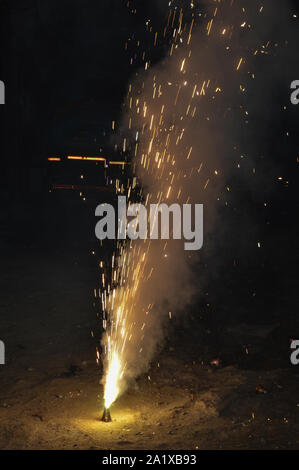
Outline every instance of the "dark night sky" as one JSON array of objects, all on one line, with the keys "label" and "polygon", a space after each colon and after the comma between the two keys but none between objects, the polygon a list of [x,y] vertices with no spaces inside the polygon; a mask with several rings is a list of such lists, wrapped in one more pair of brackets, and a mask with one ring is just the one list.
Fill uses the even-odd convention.
[{"label": "dark night sky", "polygon": [[[92,150],[103,144],[102,131],[111,125],[111,121],[119,115],[123,96],[131,71],[124,49],[125,42],[132,31],[144,31],[144,19],[147,14],[149,2],[139,2],[138,15],[130,15],[125,1],[117,0],[75,0],[42,0],[1,0],[0,4],[1,12],[1,42],[4,47],[1,54],[1,78],[6,84],[6,99],[7,105],[2,115],[5,121],[4,153],[22,165],[40,166],[51,153],[59,153],[70,150],[74,142],[82,142]],[[152,7],[150,10],[152,18],[158,17],[162,20],[161,14]],[[97,145],[93,147],[91,141],[97,137]]]},{"label": "dark night sky", "polygon": [[[133,72],[128,65],[128,58],[124,51],[124,43],[133,30],[141,34],[144,28],[144,20],[149,14],[155,24],[164,21],[165,2],[161,2],[161,7],[157,10],[152,1],[137,1],[138,14],[134,16],[129,14],[125,1],[119,0],[58,0],[0,0],[1,28],[1,79],[5,81],[7,106],[1,110],[1,117],[4,121],[4,136],[1,140],[6,165],[40,167],[49,155],[69,151],[71,147],[81,142],[92,151],[100,145],[105,144],[102,133],[104,128],[109,128],[112,119],[117,118],[121,110],[121,103],[129,77]],[[97,144],[92,144],[93,138],[97,138]]]},{"label": "dark night sky", "polygon": [[123,52],[128,24],[123,25],[123,18],[128,15],[123,3],[118,1],[99,2],[95,1],[26,1],[1,2],[3,14],[2,33],[5,43],[4,55],[2,52],[3,76],[7,87],[6,130],[10,137],[6,144],[6,153],[13,154],[21,164],[39,166],[48,155],[61,152],[77,137],[85,139],[86,143],[94,137],[98,137],[99,129],[106,127],[113,115],[119,112],[120,103],[128,75],[127,60]]}]

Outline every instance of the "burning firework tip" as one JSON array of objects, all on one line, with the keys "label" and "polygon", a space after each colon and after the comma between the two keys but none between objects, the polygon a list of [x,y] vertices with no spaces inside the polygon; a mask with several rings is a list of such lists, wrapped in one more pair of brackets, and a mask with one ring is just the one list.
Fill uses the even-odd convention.
[{"label": "burning firework tip", "polygon": [[110,409],[105,407],[104,406],[104,410],[103,415],[101,421],[107,423],[112,421],[111,415],[110,413]]}]

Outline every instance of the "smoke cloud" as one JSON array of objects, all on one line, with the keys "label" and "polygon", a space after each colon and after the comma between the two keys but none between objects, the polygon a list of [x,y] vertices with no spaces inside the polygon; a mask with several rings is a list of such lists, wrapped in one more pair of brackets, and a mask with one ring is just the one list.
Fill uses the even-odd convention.
[{"label": "smoke cloud", "polygon": [[[119,392],[124,391],[130,381],[145,371],[163,340],[163,327],[173,316],[184,315],[186,308],[201,291],[207,280],[195,275],[194,264],[198,264],[202,253],[213,254],[216,232],[218,241],[229,229],[221,210],[236,203],[235,188],[246,186],[251,194],[262,189],[266,193],[266,175],[256,176],[254,172],[258,157],[266,151],[272,113],[278,111],[279,104],[273,97],[273,91],[284,82],[285,76],[277,65],[277,57],[285,53],[285,36],[291,17],[291,11],[287,2],[274,8],[272,1],[234,0],[199,2],[170,2],[167,30],[158,33],[156,41],[169,44],[165,57],[153,68],[145,58],[144,69],[138,71],[136,80],[130,85],[119,135],[126,140],[122,144],[132,153],[136,176],[142,188],[143,203],[147,206],[157,203],[204,204],[204,244],[202,250],[194,254],[184,250],[183,241],[175,240],[140,241],[128,242],[115,261],[115,280],[119,285],[107,301],[107,311],[111,318],[111,325],[104,334],[103,343],[107,355],[106,372],[114,352],[121,360],[121,372],[118,382]],[[231,235],[241,247],[247,243],[246,237],[239,241],[255,223],[246,216],[238,234]],[[216,274],[220,261],[215,258],[211,264],[212,276]],[[158,1],[159,8],[166,8]]]}]

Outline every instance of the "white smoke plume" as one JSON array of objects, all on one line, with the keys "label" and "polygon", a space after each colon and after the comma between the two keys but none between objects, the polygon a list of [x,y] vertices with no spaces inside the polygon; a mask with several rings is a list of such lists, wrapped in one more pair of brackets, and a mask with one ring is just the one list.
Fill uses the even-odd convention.
[{"label": "white smoke plume", "polygon": [[[239,171],[241,186],[246,180],[246,173],[252,170],[252,161],[260,151],[260,145],[267,136],[267,120],[271,102],[271,91],[275,83],[280,83],[280,74],[276,66],[276,56],[283,47],[284,36],[291,13],[287,4],[274,12],[272,1],[242,0],[213,0],[206,2],[170,2],[167,27],[164,31],[152,32],[153,42],[168,43],[167,51],[162,61],[153,67],[145,54],[144,69],[138,71],[137,78],[130,84],[120,132],[125,141],[121,143],[132,153],[136,176],[143,189],[144,202],[147,207],[154,202],[204,204],[204,251],[206,238],[214,231],[221,232],[222,226],[217,215],[219,206],[231,203],[233,190],[228,183],[231,173]],[[115,379],[119,395],[125,390],[130,381],[146,370],[163,338],[163,327],[172,315],[184,315],[184,309],[192,300],[194,294],[201,291],[201,285],[192,268],[193,262],[197,262],[200,254],[184,251],[183,241],[172,240],[132,241],[122,248],[119,258],[115,260],[114,279],[119,285],[105,297],[105,306],[110,319],[103,341],[106,357],[106,383],[113,357],[118,356],[119,366]],[[142,54],[142,46],[136,52]],[[264,135],[259,135],[262,128]]]}]

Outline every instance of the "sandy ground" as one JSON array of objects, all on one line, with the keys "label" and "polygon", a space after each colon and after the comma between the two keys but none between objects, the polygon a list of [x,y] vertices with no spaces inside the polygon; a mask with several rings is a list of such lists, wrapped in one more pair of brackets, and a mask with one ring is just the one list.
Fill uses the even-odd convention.
[{"label": "sandy ground", "polygon": [[[24,371],[12,385],[1,394],[1,426],[0,449],[172,449],[298,449],[298,386],[283,370],[269,373],[243,372],[230,367],[215,371],[197,365],[187,364],[174,358],[168,358],[160,362],[160,368],[151,370],[151,380],[144,377],[140,379],[133,390],[129,390],[112,408],[113,423],[100,422],[102,402],[97,370],[92,364],[84,364],[76,376],[66,376],[65,371],[52,367],[47,372],[40,370]],[[267,394],[256,393],[256,386],[261,381],[267,388]]]},{"label": "sandy ground", "polygon": [[7,364],[0,367],[0,449],[7,449],[196,449],[299,449],[299,420],[298,373],[295,367],[277,367],[260,364],[256,369],[235,364],[223,364],[214,369],[195,347],[184,348],[175,339],[166,343],[164,349],[156,358],[147,374],[139,379],[112,407],[112,423],[102,423],[100,419],[102,411],[102,387],[100,383],[100,371],[95,362],[95,342],[90,335],[90,330],[98,327],[92,305],[92,290],[95,278],[93,270],[81,265],[79,259],[60,256],[32,261],[29,255],[9,263],[2,277],[2,292],[6,292],[1,301],[0,337],[6,344]]}]

